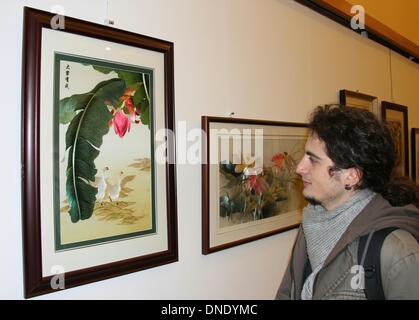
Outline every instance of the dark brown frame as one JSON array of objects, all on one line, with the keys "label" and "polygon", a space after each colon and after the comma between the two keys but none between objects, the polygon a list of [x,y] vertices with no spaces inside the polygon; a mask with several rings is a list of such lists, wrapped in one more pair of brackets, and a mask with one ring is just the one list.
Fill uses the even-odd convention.
[{"label": "dark brown frame", "polygon": [[412,164],[412,179],[416,184],[416,181],[419,177],[419,172],[416,172],[417,164],[417,163],[419,160],[419,158],[416,158],[416,152],[419,151],[419,150],[416,150],[416,145],[417,141],[419,141],[419,132],[419,128],[412,128],[411,131],[411,148],[412,156],[411,154]]},{"label": "dark brown frame", "polygon": [[339,100],[341,105],[343,106],[347,106],[347,97],[353,97],[359,99],[365,100],[371,102],[372,106],[371,108],[371,112],[376,113],[378,113],[377,107],[377,103],[378,99],[377,97],[362,93],[358,92],[351,91],[343,89],[339,91]]},{"label": "dark brown frame", "polygon": [[297,123],[273,121],[236,118],[232,118],[208,116],[201,116],[201,127],[203,132],[202,139],[202,163],[201,167],[202,173],[202,252],[205,255],[239,245],[263,238],[292,229],[297,227],[300,224],[295,224],[257,235],[213,247],[210,247],[210,215],[209,200],[210,164],[210,153],[208,148],[210,144],[210,123],[231,123],[257,125],[272,126],[283,126],[303,128],[307,128],[309,125],[302,123]]},{"label": "dark brown frame", "polygon": [[[41,237],[40,167],[40,85],[42,28],[52,29],[50,23],[55,14],[30,8],[24,7],[24,14],[22,97],[22,152],[21,156],[22,166],[22,189],[24,276],[24,297],[28,298],[55,291],[50,286],[51,276],[44,278],[42,274]],[[168,245],[167,250],[124,260],[65,273],[65,288],[73,287],[154,267],[178,261],[176,181],[175,170],[175,163],[166,163],[167,221]],[[59,32],[66,32],[104,40],[162,53],[164,57],[165,128],[174,132],[174,72],[173,43],[69,17],[65,17],[65,29]],[[174,159],[175,148],[174,141],[167,141],[167,152],[168,158]]]},{"label": "dark brown frame", "polygon": [[404,165],[405,175],[407,177],[409,177],[409,146],[408,123],[408,110],[407,106],[401,105],[394,103],[383,101],[382,100],[381,107],[381,112],[382,118],[385,122],[387,119],[386,114],[386,110],[391,110],[401,112],[403,115],[403,124],[404,128],[403,132],[405,144],[402,146],[405,154],[405,161]]}]

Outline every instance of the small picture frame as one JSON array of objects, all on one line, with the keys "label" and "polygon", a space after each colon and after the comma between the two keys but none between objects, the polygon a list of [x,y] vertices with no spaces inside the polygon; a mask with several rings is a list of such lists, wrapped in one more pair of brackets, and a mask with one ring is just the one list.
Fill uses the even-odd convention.
[{"label": "small picture frame", "polygon": [[412,128],[411,131],[411,137],[412,165],[412,179],[418,186],[419,184],[419,128]]},{"label": "small picture frame", "polygon": [[407,106],[401,105],[394,103],[383,101],[381,105],[382,119],[388,124],[391,131],[394,139],[397,157],[396,162],[396,166],[394,174],[397,176],[402,176],[409,177],[409,159],[408,136],[408,110]]},{"label": "small picture frame", "polygon": [[232,118],[202,116],[203,137],[202,186],[202,254],[208,254],[275,234],[297,227],[301,223],[302,209],[307,204],[302,194],[303,185],[301,178],[296,172],[296,166],[305,153],[305,145],[308,135],[307,124]]},{"label": "small picture frame", "polygon": [[340,105],[348,107],[354,107],[367,110],[373,113],[377,116],[379,116],[378,107],[378,98],[370,95],[358,92],[351,91],[343,89],[339,91]]}]

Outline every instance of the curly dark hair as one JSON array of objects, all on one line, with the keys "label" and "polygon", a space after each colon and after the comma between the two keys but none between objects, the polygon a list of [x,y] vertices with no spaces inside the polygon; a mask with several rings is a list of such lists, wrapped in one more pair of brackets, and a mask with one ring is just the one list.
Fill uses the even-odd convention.
[{"label": "curly dark hair", "polygon": [[[313,133],[325,143],[326,153],[335,165],[330,171],[351,168],[357,168],[361,174],[361,180],[355,188],[360,189],[368,188],[375,192],[382,194],[392,205],[402,205],[416,201],[415,196],[418,187],[413,184],[407,183],[401,189],[400,178],[395,185],[392,180],[392,175],[396,161],[395,145],[389,127],[385,124],[379,121],[373,113],[363,109],[331,105],[317,107],[312,114],[308,125],[311,133]],[[405,195],[408,190],[410,196]]]}]

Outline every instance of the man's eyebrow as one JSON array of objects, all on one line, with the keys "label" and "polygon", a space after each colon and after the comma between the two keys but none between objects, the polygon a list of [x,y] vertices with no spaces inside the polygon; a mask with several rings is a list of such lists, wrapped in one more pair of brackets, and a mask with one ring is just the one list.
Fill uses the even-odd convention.
[{"label": "man's eyebrow", "polygon": [[322,160],[323,159],[319,157],[310,151],[306,151],[305,153],[310,156],[318,160]]}]

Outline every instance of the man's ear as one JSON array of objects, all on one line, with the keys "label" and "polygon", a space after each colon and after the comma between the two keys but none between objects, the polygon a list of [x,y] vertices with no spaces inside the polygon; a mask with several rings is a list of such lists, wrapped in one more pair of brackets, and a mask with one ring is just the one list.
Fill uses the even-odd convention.
[{"label": "man's ear", "polygon": [[363,175],[362,170],[358,168],[354,167],[352,168],[350,168],[346,169],[345,182],[345,184],[347,184],[352,187],[354,187],[361,184],[362,179]]}]

